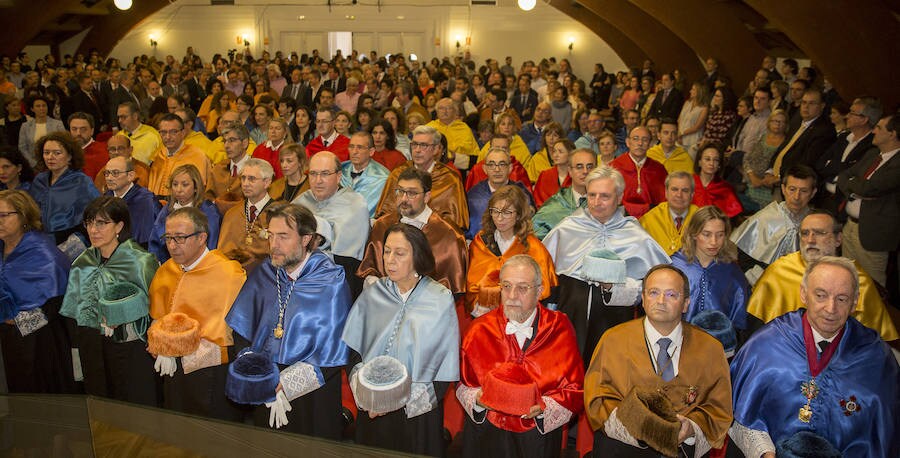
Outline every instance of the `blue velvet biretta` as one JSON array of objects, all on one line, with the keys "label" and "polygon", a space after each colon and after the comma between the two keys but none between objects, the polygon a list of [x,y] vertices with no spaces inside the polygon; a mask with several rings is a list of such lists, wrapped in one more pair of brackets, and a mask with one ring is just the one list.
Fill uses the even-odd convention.
[{"label": "blue velvet biretta", "polygon": [[246,348],[240,351],[237,357],[229,366],[226,382],[225,393],[228,398],[237,403],[252,405],[258,405],[274,401],[276,396],[276,389],[280,381],[280,375],[277,364],[264,353],[256,352]]},{"label": "blue velvet biretta", "polygon": [[817,434],[810,431],[799,431],[793,435],[779,440],[776,446],[776,456],[780,458],[840,458],[842,455],[827,439]]},{"label": "blue velvet biretta", "polygon": [[732,322],[725,314],[717,310],[704,310],[699,313],[691,320],[691,324],[701,328],[708,333],[721,342],[727,356],[733,355],[736,348],[737,340],[736,333]]}]

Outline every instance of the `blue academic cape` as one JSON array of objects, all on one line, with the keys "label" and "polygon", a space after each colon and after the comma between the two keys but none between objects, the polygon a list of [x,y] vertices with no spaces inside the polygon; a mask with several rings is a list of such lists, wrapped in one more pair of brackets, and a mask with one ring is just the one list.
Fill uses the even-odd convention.
[{"label": "blue academic cape", "polygon": [[348,161],[344,162],[342,166],[341,186],[349,188],[358,193],[365,199],[370,218],[374,217],[375,209],[379,201],[390,171],[378,162],[371,160],[359,177],[354,181],[350,174],[353,169],[353,165]]},{"label": "blue academic cape", "polygon": [[[131,239],[143,246],[148,246],[152,233],[155,220],[159,212],[161,205],[152,192],[147,189],[136,184],[134,184],[123,197],[128,207],[131,221]],[[109,196],[113,195],[113,191],[108,191],[104,194]]]},{"label": "blue academic cape", "polygon": [[[171,210],[169,205],[162,207],[159,211],[153,224],[152,230],[149,241],[148,251],[155,255],[161,264],[167,261],[170,257],[168,250],[161,238],[165,232],[165,221]],[[212,250],[217,248],[222,217],[215,204],[205,199],[199,208],[207,217],[209,227],[209,231],[207,241],[207,247]]]},{"label": "blue academic cape", "polygon": [[[42,306],[50,299],[64,294],[67,288],[70,261],[56,246],[48,235],[37,231],[28,231],[23,236],[19,243],[7,257],[0,256],[0,320],[6,321],[14,318],[19,312],[32,310]],[[0,240],[0,254],[4,249],[4,243]]]},{"label": "blue academic cape", "polygon": [[672,265],[678,268],[688,277],[690,286],[690,302],[688,311],[683,318],[689,322],[699,313],[705,310],[717,310],[728,316],[737,329],[746,329],[746,307],[750,294],[750,286],[737,264],[731,263],[722,263],[714,261],[704,269],[696,260],[689,264],[683,253],[679,251],[672,256]]},{"label": "blue academic cape", "polygon": [[44,232],[53,233],[67,230],[82,224],[84,211],[88,204],[100,195],[91,178],[79,171],[68,169],[60,176],[56,182],[50,185],[50,172],[46,171],[37,175],[28,191],[37,203],[40,210]]}]

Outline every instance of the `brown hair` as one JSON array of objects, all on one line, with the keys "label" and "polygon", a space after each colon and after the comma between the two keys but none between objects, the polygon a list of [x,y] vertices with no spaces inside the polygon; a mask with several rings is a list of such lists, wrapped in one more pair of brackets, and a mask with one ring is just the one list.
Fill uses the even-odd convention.
[{"label": "brown hair", "polygon": [[72,135],[67,132],[51,132],[37,140],[34,149],[34,156],[36,160],[36,169],[40,171],[44,171],[48,170],[43,158],[43,148],[47,141],[54,141],[60,144],[70,157],[69,168],[73,170],[81,170],[84,165],[84,152]]},{"label": "brown hair", "polygon": [[[192,202],[192,206],[198,208],[202,204],[205,199],[205,185],[197,167],[191,164],[182,164],[173,170],[168,180],[168,186],[171,191],[173,181],[175,177],[183,173],[188,174],[192,181],[195,187],[194,194],[194,198]],[[170,199],[170,206],[173,201],[174,200]]]},{"label": "brown hair", "polygon": [[4,190],[0,192],[0,201],[6,202],[13,207],[16,212],[25,232],[32,230],[39,231],[43,229],[41,218],[40,211],[36,203],[30,195],[24,191],[18,190]]},{"label": "brown hair", "polygon": [[482,217],[482,226],[481,235],[482,239],[489,249],[493,251],[499,251],[499,247],[494,237],[494,233],[496,229],[490,210],[498,202],[503,200],[516,211],[516,223],[514,227],[515,236],[524,247],[528,249],[527,237],[533,230],[531,218],[532,218],[533,211],[525,194],[517,185],[506,185],[494,192],[488,202],[487,208]]},{"label": "brown hair", "polygon": [[696,253],[696,247],[694,239],[700,233],[707,222],[717,220],[723,221],[725,229],[725,240],[723,245],[716,257],[716,262],[727,263],[737,261],[737,247],[729,238],[732,228],[728,217],[723,211],[714,205],[701,207],[690,219],[687,227],[682,237],[683,246],[682,251],[688,262],[693,262],[697,260]]}]

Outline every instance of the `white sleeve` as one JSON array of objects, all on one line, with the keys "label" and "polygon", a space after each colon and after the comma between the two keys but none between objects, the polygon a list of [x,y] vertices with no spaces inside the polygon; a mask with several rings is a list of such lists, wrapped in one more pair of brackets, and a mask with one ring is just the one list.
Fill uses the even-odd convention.
[{"label": "white sleeve", "polygon": [[623,284],[615,284],[611,290],[612,294],[608,304],[606,305],[615,306],[632,306],[636,304],[640,296],[641,288],[641,281],[626,276],[626,282]]},{"label": "white sleeve", "polygon": [[553,398],[546,396],[541,396],[546,406],[542,415],[543,422],[536,422],[540,433],[545,434],[554,430],[567,423],[572,418],[572,412],[559,404]]},{"label": "white sleeve", "polygon": [[617,408],[612,411],[612,412],[604,424],[604,432],[611,438],[635,447],[642,448],[638,442],[637,439],[632,436],[621,422],[617,418]]},{"label": "white sleeve", "polygon": [[734,442],[746,456],[752,458],[759,457],[768,452],[775,453],[775,446],[771,438],[767,432],[758,430],[751,429],[735,421],[729,430],[729,434]]},{"label": "white sleeve", "polygon": [[694,431],[695,435],[685,440],[686,444],[695,446],[695,458],[699,458],[708,452],[712,448],[701,428],[692,419],[688,419]]},{"label": "white sleeve", "polygon": [[476,401],[477,394],[481,387],[469,387],[462,383],[459,383],[457,387],[456,394],[465,411],[473,421],[478,424],[484,423],[485,415],[475,415],[477,406]]},{"label": "white sleeve", "polygon": [[280,372],[280,382],[287,398],[290,401],[316,390],[324,385],[324,377],[319,368],[304,362],[297,362]]}]

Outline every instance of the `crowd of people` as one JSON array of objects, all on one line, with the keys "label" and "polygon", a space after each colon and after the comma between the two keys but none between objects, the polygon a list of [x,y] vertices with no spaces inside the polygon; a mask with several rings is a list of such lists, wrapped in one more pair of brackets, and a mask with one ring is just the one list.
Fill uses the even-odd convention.
[{"label": "crowd of people", "polygon": [[707,76],[696,82],[684,81],[677,70],[657,74],[652,61],[612,75],[599,63],[589,81],[574,76],[568,59],[476,64],[468,54],[421,62],[399,55],[338,55],[231,52],[205,61],[189,46],[182,61],[136,56],[130,63],[91,54],[37,59],[32,67],[28,54],[0,60],[0,92],[5,96],[0,133],[0,340],[9,392],[82,393],[337,440],[352,431],[356,443],[439,457],[458,433],[462,456],[558,457],[567,447],[601,456],[807,456],[897,456],[900,452],[900,369],[889,345],[899,341],[888,289],[897,284],[900,205],[900,118],[870,94],[844,100],[814,68],[766,57],[746,89],[735,89],[712,57],[705,60]]}]

